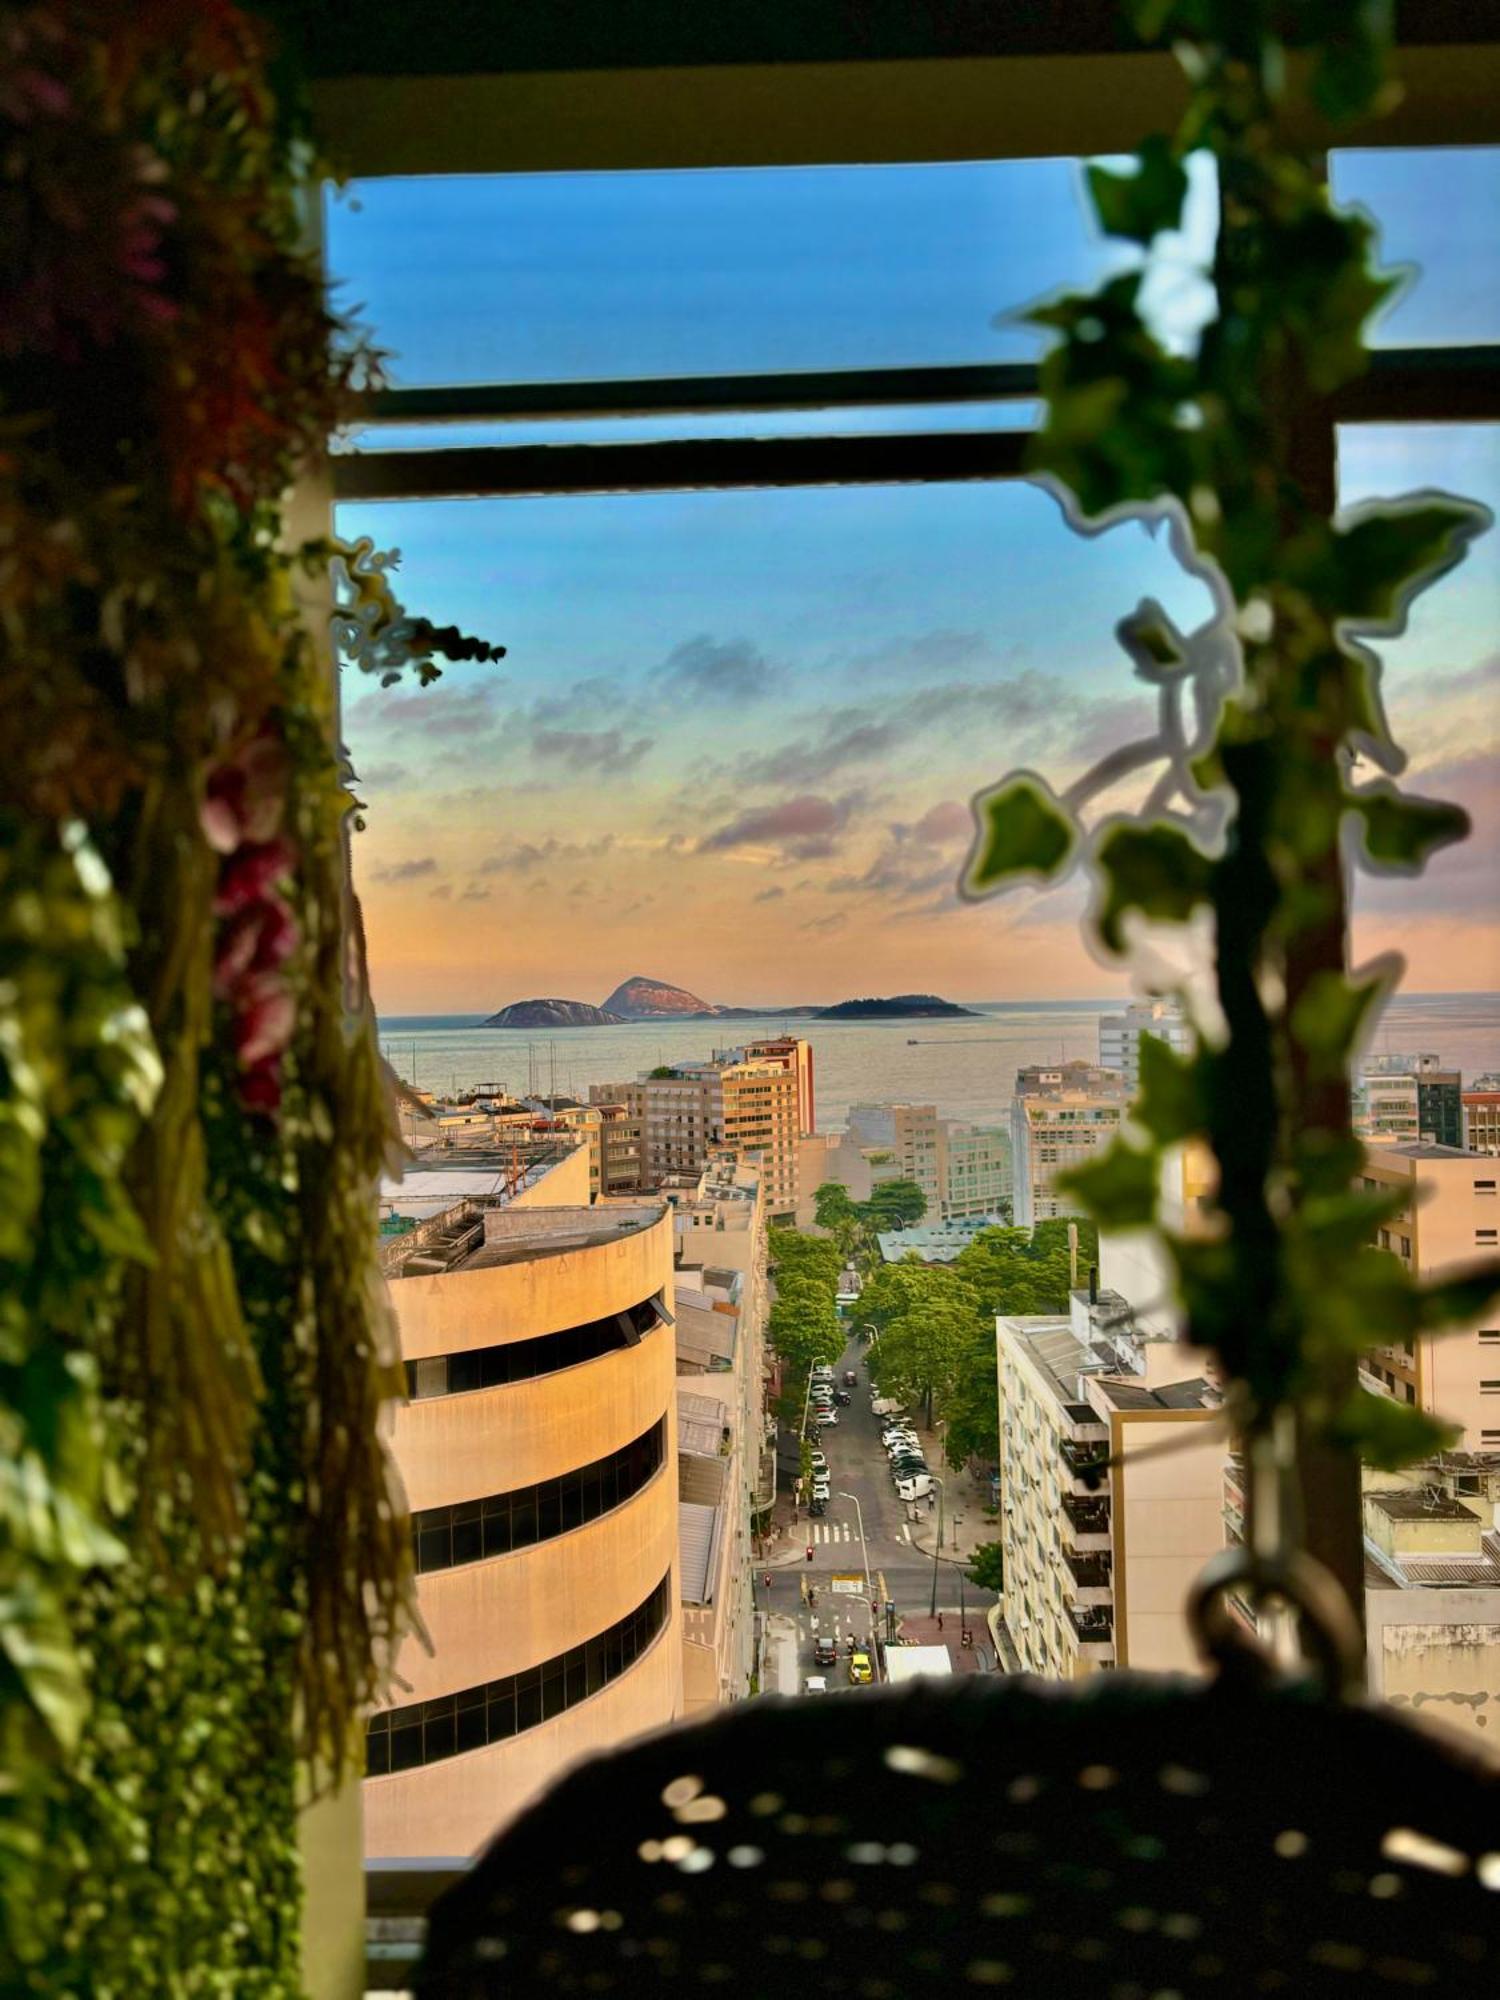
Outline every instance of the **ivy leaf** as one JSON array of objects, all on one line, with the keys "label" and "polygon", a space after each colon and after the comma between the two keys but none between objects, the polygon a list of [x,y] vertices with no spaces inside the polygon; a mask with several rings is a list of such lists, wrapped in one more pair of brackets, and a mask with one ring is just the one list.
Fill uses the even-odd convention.
[{"label": "ivy leaf", "polygon": [[1049,882],[1063,873],[1073,857],[1077,843],[1077,828],[1045,782],[1024,772],[1013,777],[994,790],[975,799],[974,808],[979,830],[964,879],[964,890],[973,896],[990,892],[1012,877],[1027,876]]},{"label": "ivy leaf", "polygon": [[1361,624],[1386,623],[1398,615],[1414,587],[1431,581],[1462,559],[1469,541],[1487,525],[1486,511],[1459,500],[1436,500],[1417,505],[1390,505],[1362,512],[1358,519],[1330,533],[1325,581],[1332,594],[1330,608],[1343,617]]},{"label": "ivy leaf", "polygon": [[1403,795],[1390,785],[1380,784],[1348,795],[1363,821],[1363,850],[1368,863],[1417,872],[1437,848],[1465,839],[1472,828],[1468,814],[1457,805]]},{"label": "ivy leaf", "polygon": [[1432,1330],[1474,1319],[1485,1310],[1500,1293],[1500,1262],[1489,1260],[1482,1264],[1422,1288],[1418,1295],[1418,1311],[1421,1327]]},{"label": "ivy leaf", "polygon": [[1149,246],[1157,234],[1179,226],[1188,177],[1169,140],[1154,134],[1143,141],[1137,153],[1137,171],[1122,174],[1096,164],[1087,167],[1088,190],[1101,225],[1107,233]]},{"label": "ivy leaf", "polygon": [[1107,1150],[1091,1161],[1057,1177],[1059,1191],[1079,1198],[1102,1229],[1122,1229],[1149,1227],[1156,1219],[1159,1179],[1159,1159],[1155,1151],[1141,1151],[1118,1137]]},{"label": "ivy leaf", "polygon": [[59,1608],[33,1586],[22,1584],[0,1599],[0,1657],[8,1663],[29,1702],[59,1748],[67,1754],[76,1749],[90,1702],[81,1659],[75,1650],[67,1621]]},{"label": "ivy leaf", "polygon": [[1123,951],[1121,920],[1127,911],[1135,908],[1151,919],[1186,923],[1196,907],[1210,898],[1211,863],[1178,827],[1124,824],[1113,827],[1100,846],[1096,860],[1106,889],[1098,920],[1101,937],[1111,952]]},{"label": "ivy leaf", "polygon": [[1309,1071],[1316,1080],[1332,1080],[1344,1075],[1346,1061],[1371,1010],[1382,1000],[1391,982],[1385,970],[1360,981],[1332,971],[1319,972],[1310,979],[1292,1011],[1290,1024],[1293,1036],[1309,1057]]},{"label": "ivy leaf", "polygon": [[1140,1090],[1131,1115],[1162,1145],[1172,1145],[1203,1130],[1208,1121],[1202,1065],[1212,1060],[1208,1056],[1183,1057],[1156,1035],[1141,1034],[1138,1052]]},{"label": "ivy leaf", "polygon": [[1427,1458],[1453,1445],[1461,1432],[1417,1408],[1359,1388],[1335,1415],[1328,1428],[1332,1441],[1357,1450],[1362,1460],[1377,1469],[1394,1471]]}]

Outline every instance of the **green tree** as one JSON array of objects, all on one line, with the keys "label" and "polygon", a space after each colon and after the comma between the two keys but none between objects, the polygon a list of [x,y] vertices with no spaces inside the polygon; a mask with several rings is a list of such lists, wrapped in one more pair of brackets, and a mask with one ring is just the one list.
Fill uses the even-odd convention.
[{"label": "green tree", "polygon": [[816,1189],[814,1197],[816,1225],[825,1230],[838,1247],[842,1259],[846,1261],[853,1255],[861,1233],[860,1216],[846,1188],[839,1182],[825,1182]]},{"label": "green tree", "polygon": [[858,1206],[857,1214],[880,1229],[912,1225],[920,1221],[927,1212],[927,1197],[915,1182],[908,1180],[893,1180],[876,1184],[868,1201]]},{"label": "green tree", "polygon": [[979,1586],[999,1594],[1004,1590],[1004,1566],[1002,1545],[998,1540],[976,1546],[967,1567],[967,1579]]}]

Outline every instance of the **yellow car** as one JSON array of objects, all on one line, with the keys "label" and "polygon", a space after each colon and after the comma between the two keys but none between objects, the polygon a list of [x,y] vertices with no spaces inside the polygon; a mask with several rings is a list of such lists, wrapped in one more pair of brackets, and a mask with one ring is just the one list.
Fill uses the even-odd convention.
[{"label": "yellow car", "polygon": [[867,1653],[857,1650],[850,1658],[849,1667],[850,1681],[855,1684],[866,1684],[873,1681],[873,1673],[870,1659]]}]

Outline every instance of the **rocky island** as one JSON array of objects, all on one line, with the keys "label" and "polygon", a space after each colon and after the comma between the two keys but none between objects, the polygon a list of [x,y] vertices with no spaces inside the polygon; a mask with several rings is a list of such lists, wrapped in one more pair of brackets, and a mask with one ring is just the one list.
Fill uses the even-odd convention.
[{"label": "rocky island", "polygon": [[638,974],[622,982],[603,1003],[603,1010],[617,1019],[630,1020],[656,1020],[676,1018],[710,1018],[719,1015],[721,1009],[686,990]]},{"label": "rocky island", "polygon": [[533,998],[512,1003],[482,1022],[482,1027],[536,1030],[621,1025],[623,1016],[583,1002],[557,998]]},{"label": "rocky island", "polygon": [[883,998],[862,998],[847,1000],[818,1012],[814,1018],[823,1021],[848,1021],[920,1018],[979,1018],[975,1011],[930,994],[906,994]]}]

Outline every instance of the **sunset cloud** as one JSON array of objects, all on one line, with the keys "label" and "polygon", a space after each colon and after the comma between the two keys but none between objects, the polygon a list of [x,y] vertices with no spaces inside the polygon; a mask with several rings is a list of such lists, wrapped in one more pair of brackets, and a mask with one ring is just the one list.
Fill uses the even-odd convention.
[{"label": "sunset cloud", "polygon": [[709,699],[741,702],[759,700],[769,693],[778,677],[758,647],[745,637],[720,642],[705,632],[674,647],[658,670],[658,678],[677,692]]},{"label": "sunset cloud", "polygon": [[773,806],[747,811],[700,841],[700,852],[719,852],[751,846],[779,847],[789,857],[806,860],[829,856],[835,851],[838,837],[846,828],[855,801],[849,796],[839,800],[805,793]]},{"label": "sunset cloud", "polygon": [[533,731],[530,747],[538,757],[559,763],[575,772],[590,771],[619,774],[634,768],[652,747],[652,739],[646,736],[630,740],[619,727],[601,731],[565,730],[545,728]]},{"label": "sunset cloud", "polygon": [[437,873],[438,863],[434,857],[429,856],[396,863],[378,865],[372,869],[372,879],[378,882],[393,885],[433,876]]}]

